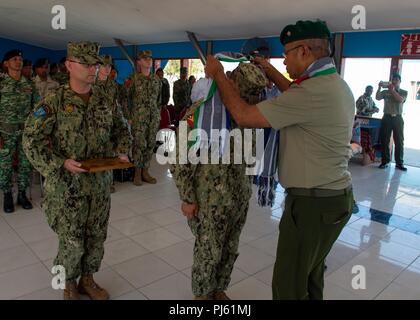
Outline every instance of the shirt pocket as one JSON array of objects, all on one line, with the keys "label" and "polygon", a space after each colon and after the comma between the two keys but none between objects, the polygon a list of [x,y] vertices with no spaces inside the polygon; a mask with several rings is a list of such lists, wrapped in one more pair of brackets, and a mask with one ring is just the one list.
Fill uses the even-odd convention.
[{"label": "shirt pocket", "polygon": [[73,112],[63,112],[65,111],[57,113],[57,121],[56,130],[59,144],[68,156],[71,155],[80,155],[80,150],[76,149],[83,149],[85,139],[84,134],[83,115],[75,111]]}]

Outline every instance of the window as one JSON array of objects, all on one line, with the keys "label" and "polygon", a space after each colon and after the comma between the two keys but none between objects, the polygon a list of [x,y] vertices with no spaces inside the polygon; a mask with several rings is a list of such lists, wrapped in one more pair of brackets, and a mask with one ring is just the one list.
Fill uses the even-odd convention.
[{"label": "window", "polygon": [[374,87],[372,96],[376,105],[380,110],[379,112],[374,114],[373,117],[378,118],[382,118],[383,112],[383,100],[378,102],[375,98],[375,94],[379,81],[389,81],[389,76],[391,64],[391,58],[343,58],[344,72],[344,79],[349,86],[356,101],[365,91],[366,86],[370,85]]}]

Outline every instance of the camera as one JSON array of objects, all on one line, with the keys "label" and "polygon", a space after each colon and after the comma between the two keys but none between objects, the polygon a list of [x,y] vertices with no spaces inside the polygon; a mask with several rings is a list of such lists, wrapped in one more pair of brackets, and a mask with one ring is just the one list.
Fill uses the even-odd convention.
[{"label": "camera", "polygon": [[384,88],[388,88],[388,87],[390,84],[390,82],[388,81],[381,81],[380,83],[380,87]]}]

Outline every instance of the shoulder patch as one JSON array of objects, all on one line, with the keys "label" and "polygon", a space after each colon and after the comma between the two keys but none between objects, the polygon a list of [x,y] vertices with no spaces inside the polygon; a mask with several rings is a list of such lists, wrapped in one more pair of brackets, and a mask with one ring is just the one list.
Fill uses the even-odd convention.
[{"label": "shoulder patch", "polygon": [[37,117],[44,117],[50,114],[50,110],[48,106],[44,105],[40,105],[38,109],[32,114]]}]

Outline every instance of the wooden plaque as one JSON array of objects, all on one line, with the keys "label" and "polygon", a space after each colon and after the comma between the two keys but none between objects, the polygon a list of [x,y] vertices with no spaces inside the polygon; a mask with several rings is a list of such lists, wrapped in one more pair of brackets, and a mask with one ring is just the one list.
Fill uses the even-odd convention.
[{"label": "wooden plaque", "polygon": [[83,165],[80,167],[90,172],[98,172],[111,170],[118,169],[124,169],[132,167],[135,165],[129,162],[125,162],[121,161],[118,157],[115,158],[110,158],[94,159],[82,161],[79,162]]}]

